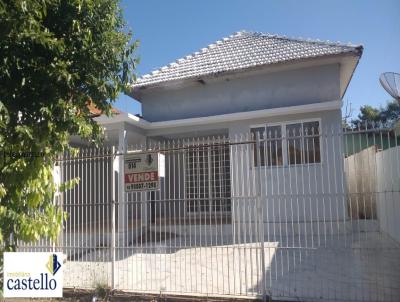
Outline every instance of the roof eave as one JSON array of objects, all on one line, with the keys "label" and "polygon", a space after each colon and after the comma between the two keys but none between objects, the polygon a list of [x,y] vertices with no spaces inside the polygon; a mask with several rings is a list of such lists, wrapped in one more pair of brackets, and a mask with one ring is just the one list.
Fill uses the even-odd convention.
[{"label": "roof eave", "polygon": [[353,67],[350,75],[346,81],[346,85],[345,86],[341,92],[340,99],[342,99],[343,98],[354,75],[356,69],[358,65],[360,60],[363,53],[363,46],[360,45],[357,49],[358,49],[358,53],[356,57],[357,59]]},{"label": "roof eave", "polygon": [[95,119],[103,127],[125,123],[130,124],[144,130],[154,130],[189,127],[205,125],[218,124],[228,122],[234,122],[242,120],[247,120],[277,116],[298,114],[324,111],[337,110],[341,108],[343,104],[341,100],[333,100],[331,101],[284,107],[264,109],[251,111],[229,113],[225,114],[209,116],[191,118],[154,122],[150,122],[134,115],[127,113],[121,113],[120,115],[112,117],[102,116]]}]

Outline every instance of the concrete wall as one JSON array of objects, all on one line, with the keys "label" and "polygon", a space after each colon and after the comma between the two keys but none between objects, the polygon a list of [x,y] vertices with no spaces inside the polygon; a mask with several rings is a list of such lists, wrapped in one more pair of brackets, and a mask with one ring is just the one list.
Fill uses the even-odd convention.
[{"label": "concrete wall", "polygon": [[361,151],[345,159],[345,164],[346,182],[348,190],[348,204],[352,219],[378,219],[380,230],[386,233],[395,240],[400,243],[400,161],[400,147],[394,147],[378,152],[376,146],[372,146]]},{"label": "concrete wall", "polygon": [[381,230],[387,233],[395,240],[400,243],[400,147],[395,147],[376,153],[377,189],[377,205],[378,217]]},{"label": "concrete wall", "polygon": [[354,219],[376,219],[376,196],[375,192],[377,191],[376,184],[377,184],[376,173],[376,162],[375,158],[376,154],[376,146],[372,146],[346,158],[345,161],[345,165],[346,185],[348,193],[347,200],[350,216]]},{"label": "concrete wall", "polygon": [[209,116],[230,113],[299,105],[336,100],[340,98],[340,90],[339,75],[340,69],[338,64],[330,64],[299,69],[260,74],[226,80],[216,80],[203,84],[199,83],[188,87],[161,89],[144,92],[142,99],[142,107],[143,117],[150,122]]}]

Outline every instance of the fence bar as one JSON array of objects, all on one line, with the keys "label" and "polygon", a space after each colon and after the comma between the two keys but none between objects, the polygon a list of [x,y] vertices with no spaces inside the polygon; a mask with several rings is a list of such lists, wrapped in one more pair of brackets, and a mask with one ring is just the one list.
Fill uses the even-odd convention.
[{"label": "fence bar", "polygon": [[[261,194],[262,190],[261,181],[261,171],[262,170],[258,169],[257,174],[257,181],[256,179],[257,189],[256,193],[257,197],[257,204],[258,220],[260,225],[259,230],[259,237],[261,248],[261,267],[262,289],[262,295],[263,301],[267,301],[266,290],[266,284],[265,261],[265,249],[264,240],[265,242],[264,233],[264,224],[263,207],[261,201]],[[260,152],[260,134],[261,133],[257,132],[256,136],[256,162],[259,163],[261,162]],[[268,202],[268,200],[265,201]]]},{"label": "fence bar", "polygon": [[[112,263],[111,267],[112,271],[111,276],[111,288],[114,289],[116,288],[116,274],[115,270],[116,260],[116,219],[116,208],[115,210],[116,204],[116,193],[117,191],[115,187],[116,182],[115,173],[116,173],[115,168],[115,164],[119,165],[118,157],[115,156],[113,161],[111,173],[111,194],[112,198],[111,205],[111,238],[112,236],[111,243],[111,253]],[[112,154],[115,154],[115,148],[113,145],[112,150]]]},{"label": "fence bar", "polygon": [[[310,300],[347,301],[397,301],[400,294],[400,237],[398,224],[400,213],[400,148],[396,131],[367,125],[341,130],[324,119],[317,121],[296,121],[280,124],[262,125],[242,134],[225,132],[218,135],[177,138],[149,137],[136,145],[127,147],[82,148],[76,155],[66,152],[57,162],[63,182],[79,177],[78,185],[56,197],[68,216],[56,247],[66,255],[65,285],[91,288],[105,280],[112,289],[147,293],[236,297],[249,297]],[[144,154],[157,151],[165,156],[165,176],[160,181],[160,190],[124,192],[123,159],[124,154]],[[20,250],[50,251],[54,248],[51,241],[45,238],[33,243],[20,243]]]}]

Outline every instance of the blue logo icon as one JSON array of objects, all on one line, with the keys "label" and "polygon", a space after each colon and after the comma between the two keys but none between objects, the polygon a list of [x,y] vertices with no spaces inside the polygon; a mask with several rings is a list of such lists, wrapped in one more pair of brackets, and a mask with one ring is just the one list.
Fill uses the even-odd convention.
[{"label": "blue logo icon", "polygon": [[47,268],[52,275],[55,275],[61,267],[61,263],[58,260],[58,258],[56,254],[52,254],[54,255],[50,255],[49,259],[46,265]]}]

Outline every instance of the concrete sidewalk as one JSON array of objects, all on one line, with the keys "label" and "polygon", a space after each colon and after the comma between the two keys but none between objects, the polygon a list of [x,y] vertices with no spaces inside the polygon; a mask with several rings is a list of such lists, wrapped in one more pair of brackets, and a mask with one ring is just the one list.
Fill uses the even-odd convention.
[{"label": "concrete sidewalk", "polygon": [[[115,284],[117,289],[158,293],[185,293],[214,295],[255,296],[262,294],[262,284],[265,283],[269,295],[278,298],[296,298],[304,300],[345,301],[353,300],[360,301],[397,301],[400,296],[400,246],[383,234],[376,232],[367,232],[354,235],[334,235],[324,238],[287,237],[283,240],[264,242],[265,260],[264,275],[261,269],[261,251],[259,243],[231,244],[214,246],[179,248],[179,241],[175,239],[156,243],[148,243],[139,248],[129,247],[116,249]],[[89,252],[81,257],[81,261],[68,262],[64,269],[65,286],[93,287],[97,284],[111,284],[111,266],[109,249],[104,248]],[[296,245],[287,245],[293,241]]]}]

